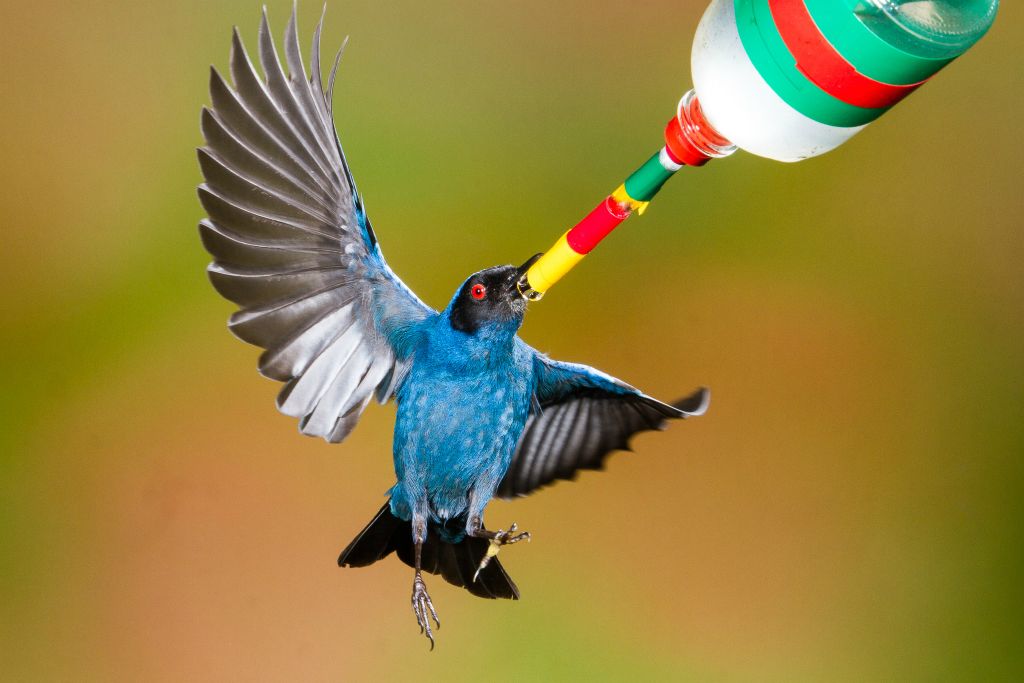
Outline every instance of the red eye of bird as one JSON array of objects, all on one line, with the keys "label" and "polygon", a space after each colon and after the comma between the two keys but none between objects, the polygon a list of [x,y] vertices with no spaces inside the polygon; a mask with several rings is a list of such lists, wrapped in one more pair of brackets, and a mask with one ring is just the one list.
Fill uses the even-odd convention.
[{"label": "red eye of bird", "polygon": [[481,300],[485,298],[487,292],[486,288],[483,284],[479,284],[479,283],[472,286],[470,292],[472,297],[477,300]]}]

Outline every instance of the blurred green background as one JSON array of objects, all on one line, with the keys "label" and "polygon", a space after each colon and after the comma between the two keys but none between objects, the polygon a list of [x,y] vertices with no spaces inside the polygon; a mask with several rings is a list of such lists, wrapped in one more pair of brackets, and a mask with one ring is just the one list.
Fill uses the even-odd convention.
[{"label": "blurred green background", "polygon": [[[207,284],[198,232],[196,147],[209,63],[225,68],[233,23],[254,46],[259,2],[3,2],[2,168],[4,329],[0,339],[0,670],[6,680],[401,680],[662,679],[708,681],[1021,680],[1024,675],[1022,568],[1024,470],[1024,323],[1021,57],[1024,9],[1008,1],[988,38],[843,148],[821,158],[788,166],[743,154],[678,174],[644,216],[632,220],[529,313],[524,339],[556,357],[593,364],[666,399],[706,384],[715,392],[708,416],[635,440],[636,452],[611,457],[609,469],[487,511],[495,527],[515,520],[535,538],[502,555],[524,596],[518,603],[480,601],[435,579],[430,585],[444,625],[430,655],[408,607],[411,572],[394,560],[361,571],[337,569],[336,555],[370,517],[393,479],[389,450],[393,408],[371,408],[350,440],[340,447],[303,437],[272,405],[277,386],[255,373],[257,350],[234,339],[223,324],[232,308]],[[689,81],[689,43],[705,3],[379,2],[329,2],[324,51],[352,35],[334,98],[343,142],[386,253],[397,272],[432,305],[441,306],[466,273],[543,250],[658,146],[662,127]],[[306,43],[321,7],[304,1],[298,11]],[[290,5],[274,1],[269,17],[280,36]]]}]

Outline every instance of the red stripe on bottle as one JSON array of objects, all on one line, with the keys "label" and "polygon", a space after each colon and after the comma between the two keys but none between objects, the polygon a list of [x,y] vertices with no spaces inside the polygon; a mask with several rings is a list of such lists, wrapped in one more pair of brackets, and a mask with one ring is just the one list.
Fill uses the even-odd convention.
[{"label": "red stripe on bottle", "polygon": [[566,240],[570,247],[579,254],[587,254],[604,238],[630,215],[631,209],[620,205],[611,197],[607,197],[567,233]]},{"label": "red stripe on bottle", "polygon": [[828,41],[817,27],[802,0],[768,0],[769,7],[777,29],[796,62],[797,68],[822,90],[845,103],[864,108],[882,108],[894,105],[924,82],[905,85],[893,85],[874,80],[858,72]]}]

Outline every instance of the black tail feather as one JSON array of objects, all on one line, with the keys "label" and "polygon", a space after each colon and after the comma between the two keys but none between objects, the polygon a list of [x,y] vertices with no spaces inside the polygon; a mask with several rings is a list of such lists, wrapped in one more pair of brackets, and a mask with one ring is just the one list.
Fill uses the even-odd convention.
[{"label": "black tail feather", "polygon": [[385,504],[373,519],[342,552],[338,561],[339,566],[361,567],[368,566],[382,559],[392,552],[394,548],[391,544],[393,536],[399,533],[411,534],[411,526],[410,522],[404,522],[391,514],[389,503]]},{"label": "black tail feather", "polygon": [[[421,555],[421,570],[434,574],[440,574],[448,583],[465,588],[474,595],[486,598],[519,599],[519,590],[497,559],[493,557],[474,582],[473,577],[490,544],[486,539],[466,537],[458,543],[448,543],[440,538],[435,528],[431,524]],[[393,551],[407,565],[415,567],[411,522],[402,520],[391,514],[389,501],[341,554],[338,561],[339,566],[360,567],[367,566],[386,557]]]}]

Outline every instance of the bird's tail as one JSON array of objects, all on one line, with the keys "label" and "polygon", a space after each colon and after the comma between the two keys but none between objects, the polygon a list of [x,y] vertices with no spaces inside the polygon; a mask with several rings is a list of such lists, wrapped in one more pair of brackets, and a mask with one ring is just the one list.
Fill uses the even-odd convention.
[{"label": "bird's tail", "polygon": [[[488,549],[489,543],[486,539],[466,537],[454,544],[441,539],[433,525],[429,525],[427,538],[423,546],[421,560],[422,570],[440,575],[451,584],[465,588],[474,595],[486,598],[519,599],[519,590],[495,557],[481,572],[474,582],[474,575]],[[391,513],[389,500],[370,522],[339,556],[338,566],[359,567],[368,566],[386,557],[393,552],[407,565],[414,567],[414,550],[411,522],[399,519]]]}]

